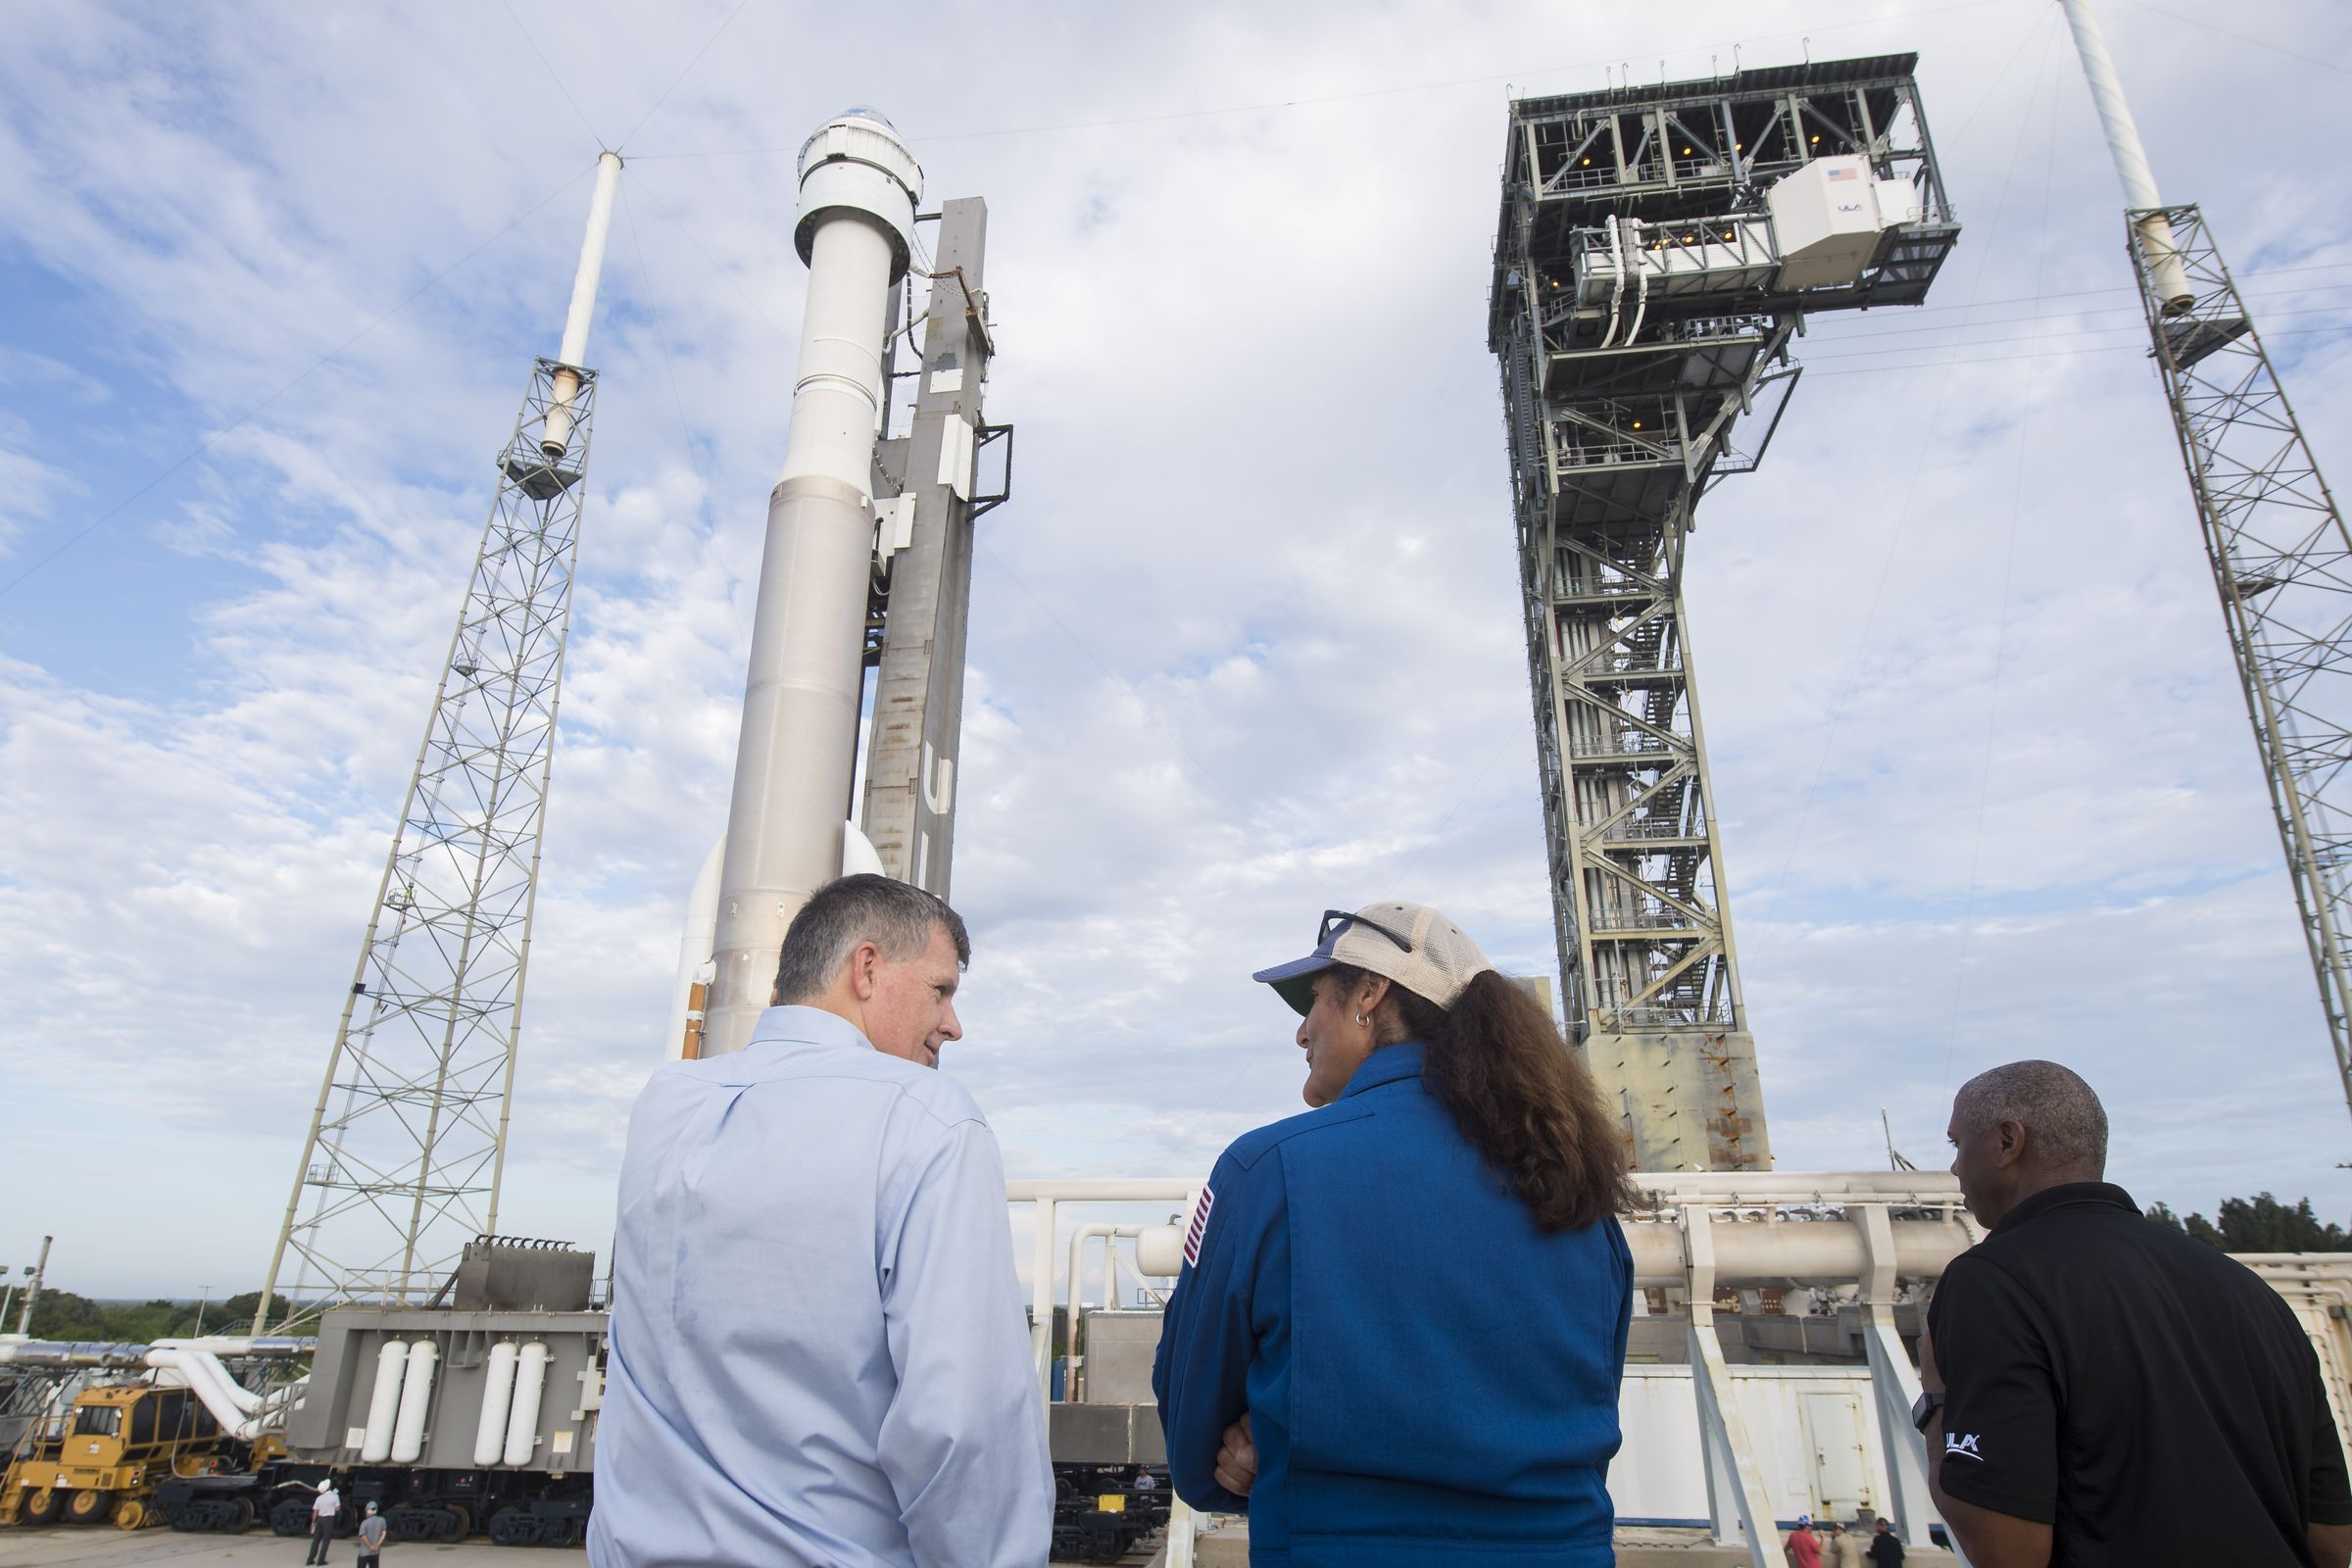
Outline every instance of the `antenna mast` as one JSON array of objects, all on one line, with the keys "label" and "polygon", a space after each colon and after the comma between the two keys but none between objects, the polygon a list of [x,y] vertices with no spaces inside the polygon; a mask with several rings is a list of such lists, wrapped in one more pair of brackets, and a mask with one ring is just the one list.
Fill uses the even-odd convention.
[{"label": "antenna mast", "polygon": [[2352,625],[2352,542],[2242,299],[2197,206],[2162,203],[2089,0],[2062,0],[2126,191],[2128,244],[2283,847],[2339,1076],[2352,1105],[2352,783],[2343,776],[2352,749],[2352,679],[2346,628]]},{"label": "antenna mast", "polygon": [[348,1300],[411,1305],[431,1297],[467,1240],[495,1231],[541,843],[597,377],[583,363],[621,160],[603,152],[559,359],[537,361],[515,424],[498,459],[501,477],[401,812],[252,1328],[266,1333],[282,1274],[286,1274],[287,1322]]}]

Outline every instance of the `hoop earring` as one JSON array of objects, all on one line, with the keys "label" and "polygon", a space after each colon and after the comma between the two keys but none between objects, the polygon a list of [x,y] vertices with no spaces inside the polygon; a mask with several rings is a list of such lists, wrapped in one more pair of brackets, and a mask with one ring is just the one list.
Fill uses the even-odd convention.
[{"label": "hoop earring", "polygon": [[1354,1022],[1358,1027],[1366,1025],[1366,1018],[1359,1012],[1354,1018]]}]

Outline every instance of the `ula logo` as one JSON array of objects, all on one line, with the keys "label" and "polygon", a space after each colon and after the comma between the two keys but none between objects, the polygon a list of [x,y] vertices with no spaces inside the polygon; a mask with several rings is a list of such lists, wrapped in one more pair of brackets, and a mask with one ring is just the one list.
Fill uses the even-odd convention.
[{"label": "ula logo", "polygon": [[1979,1450],[1979,1434],[1960,1435],[1947,1434],[1945,1438],[1945,1457],[1965,1457],[1982,1462],[1984,1457]]}]

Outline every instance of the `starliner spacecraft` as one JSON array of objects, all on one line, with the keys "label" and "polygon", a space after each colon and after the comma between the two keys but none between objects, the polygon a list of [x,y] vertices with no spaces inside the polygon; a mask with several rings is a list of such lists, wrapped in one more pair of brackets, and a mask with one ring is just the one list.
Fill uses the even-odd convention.
[{"label": "starliner spacecraft", "polygon": [[[948,200],[936,214],[919,213],[922,172],[907,144],[879,113],[857,107],[824,123],[802,147],[796,245],[809,271],[785,463],[770,497],[728,826],[693,890],[669,1034],[671,1055],[701,1056],[741,1050],[767,998],[786,926],[814,889],[846,871],[877,871],[947,894],[974,518],[1006,497],[975,491],[982,451],[1002,441],[1008,478],[1009,427],[986,425],[980,407],[993,346],[982,280],[987,210],[980,200]],[[895,385],[915,380],[914,411],[903,434],[891,434]],[[854,798],[870,669],[873,673],[862,802]],[[909,319],[916,274],[931,282],[925,317]],[[919,361],[900,370],[898,345],[920,333]],[[925,268],[918,223],[938,222]]]}]

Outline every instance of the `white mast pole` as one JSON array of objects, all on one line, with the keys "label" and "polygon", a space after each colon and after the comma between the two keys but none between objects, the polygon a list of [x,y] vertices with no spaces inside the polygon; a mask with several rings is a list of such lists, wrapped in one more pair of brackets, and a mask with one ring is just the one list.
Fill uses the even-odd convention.
[{"label": "white mast pole", "polygon": [[612,205],[623,161],[610,150],[601,153],[587,229],[575,274],[574,285],[558,358],[560,368],[553,377],[553,394],[541,441],[542,450],[552,461],[566,451],[571,423],[571,406],[581,383],[576,369],[583,367],[588,334],[608,240]]},{"label": "white mast pole", "polygon": [[2156,183],[2090,0],[2061,0],[2125,194],[2135,223],[2155,290],[2168,314],[2184,311],[2194,302],[2194,295],[2179,256]]}]

